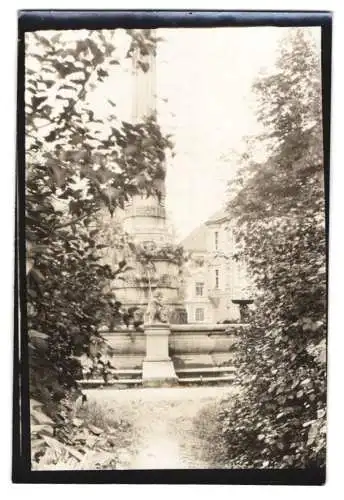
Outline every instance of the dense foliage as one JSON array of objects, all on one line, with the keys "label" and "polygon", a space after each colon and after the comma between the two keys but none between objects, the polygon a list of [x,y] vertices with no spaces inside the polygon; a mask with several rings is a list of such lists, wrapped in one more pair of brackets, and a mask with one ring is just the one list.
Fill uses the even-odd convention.
[{"label": "dense foliage", "polygon": [[238,346],[238,376],[242,386],[238,398],[233,402],[224,404],[219,415],[220,432],[226,444],[227,463],[234,467],[294,467],[323,466],[325,461],[326,362],[326,256],[322,135],[320,53],[305,29],[294,29],[282,43],[275,74],[260,76],[255,85],[258,106],[258,118],[264,133],[252,141],[258,147],[264,145],[267,151],[266,161],[255,163],[249,155],[245,156],[240,172],[231,187],[234,194],[228,209],[238,228],[237,237],[257,291],[256,304],[257,309],[250,329],[243,331]]},{"label": "dense foliage", "polygon": [[[162,136],[154,116],[135,125],[117,120],[112,109],[108,117],[97,117],[90,103],[89,97],[94,89],[109,76],[112,65],[121,63],[116,52],[114,31],[79,31],[77,37],[66,32],[27,34],[26,81],[25,101],[26,107],[26,224],[27,248],[27,311],[30,354],[30,395],[34,400],[32,412],[32,433],[45,432],[41,425],[61,422],[66,429],[68,411],[61,410],[61,405],[74,394],[74,398],[80,395],[76,382],[82,376],[79,356],[86,355],[102,365],[101,350],[107,347],[97,332],[102,318],[111,308],[120,309],[113,296],[103,293],[109,283],[125,270],[126,262],[120,259],[115,267],[104,264],[100,258],[103,247],[98,237],[100,229],[95,222],[97,214],[105,205],[111,215],[136,193],[159,194],[165,174],[164,164],[166,148],[171,146],[169,140]],[[155,48],[155,41],[150,31],[130,32],[132,39],[129,54],[145,55]],[[109,100],[111,108],[116,106]]]}]

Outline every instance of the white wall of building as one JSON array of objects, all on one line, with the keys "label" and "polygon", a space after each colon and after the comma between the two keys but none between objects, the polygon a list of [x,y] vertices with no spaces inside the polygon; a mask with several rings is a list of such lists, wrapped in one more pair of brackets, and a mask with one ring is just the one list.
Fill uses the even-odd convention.
[{"label": "white wall of building", "polygon": [[[206,223],[204,252],[191,252],[191,257],[185,272],[185,304],[188,314],[188,323],[212,323],[221,322],[226,320],[235,321],[240,317],[238,305],[232,303],[232,299],[248,299],[246,289],[249,285],[249,281],[245,271],[244,263],[235,261],[235,247],[233,235],[227,221],[221,220]],[[200,259],[205,260],[203,265],[197,264]],[[200,294],[200,284],[203,284],[202,296]]]}]

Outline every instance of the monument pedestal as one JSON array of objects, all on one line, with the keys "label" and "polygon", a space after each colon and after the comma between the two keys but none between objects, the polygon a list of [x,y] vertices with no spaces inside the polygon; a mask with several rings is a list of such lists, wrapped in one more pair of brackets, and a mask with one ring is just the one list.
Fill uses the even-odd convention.
[{"label": "monument pedestal", "polygon": [[143,386],[155,387],[176,385],[178,382],[173,363],[169,355],[169,345],[168,341],[170,333],[170,328],[168,324],[161,323],[157,324],[149,324],[144,326],[144,331],[146,338],[146,356],[143,362]]}]

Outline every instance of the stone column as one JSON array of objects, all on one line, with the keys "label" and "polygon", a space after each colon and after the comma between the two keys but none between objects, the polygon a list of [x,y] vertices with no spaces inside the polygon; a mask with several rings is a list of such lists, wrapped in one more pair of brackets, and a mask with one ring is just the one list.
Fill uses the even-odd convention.
[{"label": "stone column", "polygon": [[[156,58],[152,51],[146,55],[141,55],[139,49],[136,49],[132,59],[133,89],[134,94],[133,99],[133,106],[132,117],[135,124],[143,121],[156,113],[156,95],[157,91]],[[145,68],[142,67],[142,63]]]},{"label": "stone column", "polygon": [[143,385],[153,387],[177,385],[178,380],[173,363],[169,355],[169,345],[170,325],[163,323],[158,323],[156,324],[148,324],[144,325],[144,331],[146,338],[146,356],[143,362]]}]

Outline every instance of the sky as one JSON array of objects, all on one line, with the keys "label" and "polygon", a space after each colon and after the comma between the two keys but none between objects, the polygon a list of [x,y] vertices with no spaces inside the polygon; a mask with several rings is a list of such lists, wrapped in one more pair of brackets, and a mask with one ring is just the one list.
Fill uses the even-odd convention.
[{"label": "sky", "polygon": [[176,155],[167,168],[167,206],[180,237],[183,237],[208,218],[225,203],[227,182],[233,176],[237,163],[235,152],[240,152],[243,147],[243,136],[257,131],[257,124],[254,116],[251,86],[259,71],[264,67],[270,67],[274,64],[277,41],[281,34],[281,29],[265,28],[215,28],[194,30],[196,29],[174,30],[165,34],[166,41],[161,47],[158,59],[158,90],[167,97],[168,102],[160,106],[161,126],[173,134],[174,138]]},{"label": "sky", "polygon": [[[166,190],[167,194],[166,205],[178,238],[183,239],[196,227],[205,221],[225,203],[227,183],[233,176],[237,165],[237,156],[244,148],[244,137],[259,131],[254,112],[254,99],[251,88],[260,71],[273,71],[279,41],[289,28],[259,27],[238,28],[159,29],[156,36],[164,38],[159,44],[156,64],[158,120],[163,132],[171,134],[175,147],[175,157],[167,162]],[[132,79],[129,60],[126,66],[116,67],[114,75],[93,95],[100,114],[104,96],[112,98],[117,103],[116,112],[130,121],[132,94]],[[119,39],[125,53],[126,39],[124,34]]]}]

